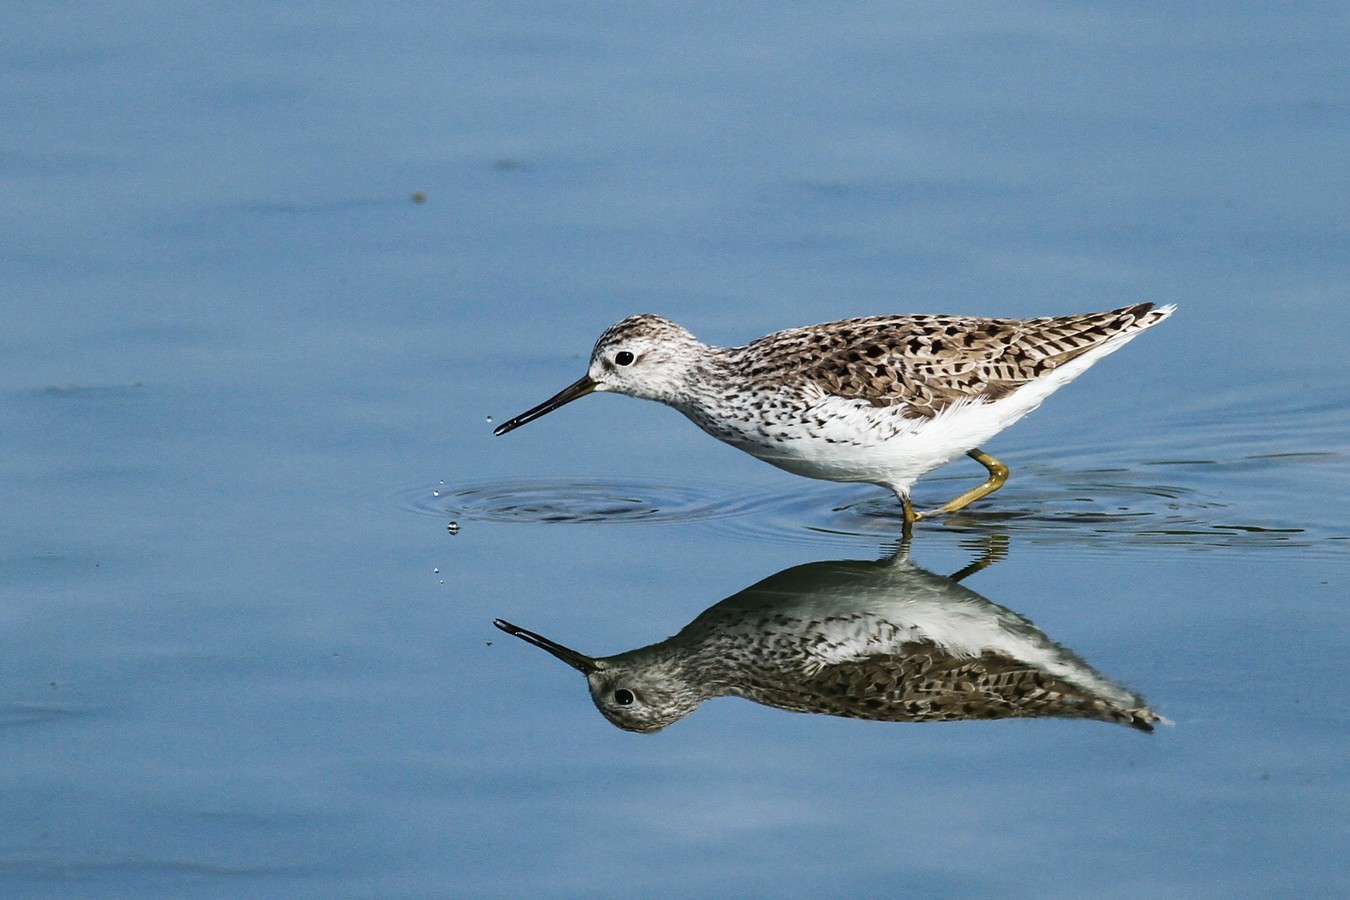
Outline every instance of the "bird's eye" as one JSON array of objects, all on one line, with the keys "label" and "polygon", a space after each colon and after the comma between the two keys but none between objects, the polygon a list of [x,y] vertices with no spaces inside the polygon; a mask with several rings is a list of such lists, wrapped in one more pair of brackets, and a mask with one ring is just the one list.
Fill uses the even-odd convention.
[{"label": "bird's eye", "polygon": [[634,362],[635,358],[633,353],[625,350],[617,353],[614,358],[615,363],[620,366],[626,366],[630,365]]},{"label": "bird's eye", "polygon": [[626,689],[619,689],[614,692],[613,697],[615,703],[622,706],[626,706],[630,705],[634,702],[635,698],[634,694],[630,691]]}]

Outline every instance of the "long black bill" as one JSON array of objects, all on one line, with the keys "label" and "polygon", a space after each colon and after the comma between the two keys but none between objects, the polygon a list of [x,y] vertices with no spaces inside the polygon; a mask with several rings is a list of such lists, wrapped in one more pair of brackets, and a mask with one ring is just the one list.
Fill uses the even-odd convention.
[{"label": "long black bill", "polygon": [[494,619],[494,626],[507,633],[517,637],[546,651],[586,675],[590,675],[600,668],[595,660],[548,639],[538,634],[519,627],[500,619]]},{"label": "long black bill", "polygon": [[595,391],[597,386],[588,374],[543,403],[513,418],[494,429],[494,435],[500,436],[534,420],[570,402]]}]

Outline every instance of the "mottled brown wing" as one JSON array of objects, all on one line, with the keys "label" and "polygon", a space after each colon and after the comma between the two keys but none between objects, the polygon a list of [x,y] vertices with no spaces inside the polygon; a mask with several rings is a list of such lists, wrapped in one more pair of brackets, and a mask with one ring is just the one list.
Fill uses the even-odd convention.
[{"label": "mottled brown wing", "polygon": [[1027,663],[989,652],[977,657],[958,657],[928,642],[906,646],[899,657],[863,659],[825,668],[812,679],[813,687],[846,716],[893,721],[945,721],[1035,717],[1089,718],[1126,724],[1143,731],[1151,731],[1158,716],[1146,707],[1125,708]]},{"label": "mottled brown wing", "polygon": [[1117,335],[1153,323],[1153,304],[1147,303],[1111,311],[1060,317],[1004,319],[928,315],[855,319],[770,335],[745,349],[752,351],[765,342],[777,345],[760,357],[775,360],[774,371],[758,374],[809,380],[831,395],[867,401],[878,406],[905,405],[910,416],[931,416],[961,399],[996,400]]}]

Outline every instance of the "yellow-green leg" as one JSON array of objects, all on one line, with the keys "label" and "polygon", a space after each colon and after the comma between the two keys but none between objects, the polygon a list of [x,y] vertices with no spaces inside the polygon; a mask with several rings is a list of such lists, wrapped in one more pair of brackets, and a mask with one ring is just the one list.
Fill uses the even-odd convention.
[{"label": "yellow-green leg", "polygon": [[1007,534],[985,534],[983,541],[984,547],[982,554],[968,565],[948,577],[953,581],[958,582],[1006,558],[1008,554],[1009,540]]},{"label": "yellow-green leg", "polygon": [[923,515],[917,511],[913,507],[913,505],[908,496],[901,496],[903,515],[903,520],[906,530]]},{"label": "yellow-green leg", "polygon": [[[936,509],[926,514],[947,513],[959,510],[1000,488],[1005,482],[1009,473],[1008,468],[995,458],[976,448],[968,451],[967,455],[983,465],[989,473],[989,477],[981,484],[959,495]],[[925,513],[915,513],[915,519],[922,517]]]}]

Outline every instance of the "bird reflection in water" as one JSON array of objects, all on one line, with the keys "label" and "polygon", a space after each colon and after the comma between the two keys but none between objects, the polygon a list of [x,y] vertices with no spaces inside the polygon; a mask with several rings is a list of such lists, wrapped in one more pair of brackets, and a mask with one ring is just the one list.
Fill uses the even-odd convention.
[{"label": "bird reflection in water", "polygon": [[593,658],[498,618],[495,626],[549,652],[585,675],[594,704],[611,723],[630,732],[654,732],[686,716],[705,699],[735,695],[784,710],[875,720],[916,722],[1038,717],[1084,718],[1124,724],[1148,733],[1163,719],[1138,696],[1104,678],[1073,652],[1055,643],[1026,619],[958,583],[1002,555],[992,544],[983,557],[949,578],[913,566],[903,544],[894,556],[878,561],[825,561],[788,568],[712,606],[674,636],[655,644],[607,657]]}]

